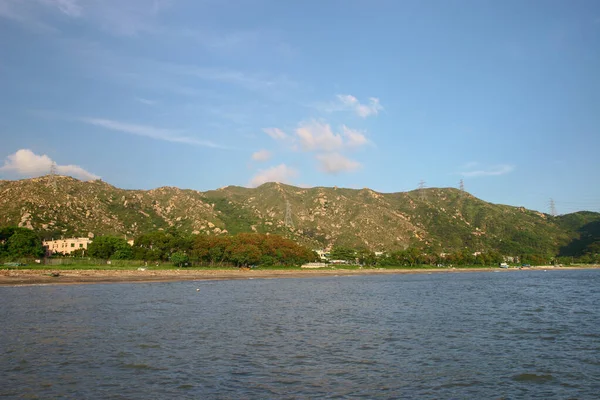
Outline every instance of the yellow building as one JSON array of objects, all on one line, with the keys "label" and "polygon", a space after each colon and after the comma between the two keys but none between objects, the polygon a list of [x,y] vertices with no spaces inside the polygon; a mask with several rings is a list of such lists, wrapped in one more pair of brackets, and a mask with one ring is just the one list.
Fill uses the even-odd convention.
[{"label": "yellow building", "polygon": [[56,240],[43,241],[43,246],[48,256],[56,253],[65,254],[70,254],[75,251],[81,249],[87,249],[90,242],[91,244],[91,239],[84,237],[82,238],[71,238]]}]

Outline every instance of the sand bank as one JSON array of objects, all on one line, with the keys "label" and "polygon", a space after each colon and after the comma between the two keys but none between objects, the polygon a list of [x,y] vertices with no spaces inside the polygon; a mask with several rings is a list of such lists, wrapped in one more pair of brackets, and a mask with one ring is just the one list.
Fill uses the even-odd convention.
[{"label": "sand bank", "polygon": [[[0,270],[0,285],[5,286],[41,284],[74,284],[107,283],[159,282],[205,280],[258,279],[283,278],[301,278],[393,274],[465,273],[470,272],[516,272],[520,269],[478,268],[452,269],[443,268],[427,269],[374,269],[318,269],[296,270],[268,270],[264,269],[254,270],[229,269],[215,270],[132,270],[55,270],[51,269],[39,270]],[[535,267],[522,269],[554,269],[565,270],[574,268]]]}]

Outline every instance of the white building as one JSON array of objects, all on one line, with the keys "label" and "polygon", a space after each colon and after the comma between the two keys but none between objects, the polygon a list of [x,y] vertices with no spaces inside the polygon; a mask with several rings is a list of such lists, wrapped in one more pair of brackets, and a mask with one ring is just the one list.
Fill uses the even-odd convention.
[{"label": "white building", "polygon": [[326,261],[328,260],[330,255],[328,251],[319,249],[318,250],[314,250],[322,261]]},{"label": "white building", "polygon": [[87,250],[88,245],[92,240],[86,237],[80,238],[71,238],[56,240],[43,241],[42,243],[45,250],[47,256],[58,253],[61,254],[70,254],[75,251],[81,249]]}]

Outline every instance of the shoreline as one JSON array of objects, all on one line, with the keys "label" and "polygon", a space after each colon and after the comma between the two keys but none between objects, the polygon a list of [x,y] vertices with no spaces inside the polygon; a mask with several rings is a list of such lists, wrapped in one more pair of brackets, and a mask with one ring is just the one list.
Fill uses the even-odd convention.
[{"label": "shoreline", "polygon": [[[529,270],[567,270],[600,269],[600,265],[592,265],[588,266],[562,267],[547,266],[501,269],[503,268],[489,268],[419,269],[386,269],[382,268],[364,269],[316,269],[294,270],[240,270],[234,269],[212,270],[128,270],[64,270],[48,269],[0,270],[0,286],[55,285],[120,283],[141,283],[164,282],[223,280],[272,279],[287,278],[302,278],[401,274],[444,274],[478,272],[515,272]],[[59,276],[51,276],[58,271]]]}]

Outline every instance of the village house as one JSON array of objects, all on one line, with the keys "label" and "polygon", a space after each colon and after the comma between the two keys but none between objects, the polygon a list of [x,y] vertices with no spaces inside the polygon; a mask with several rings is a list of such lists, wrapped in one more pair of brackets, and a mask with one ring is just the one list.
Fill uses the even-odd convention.
[{"label": "village house", "polygon": [[47,256],[54,254],[70,254],[75,251],[81,249],[87,250],[88,245],[92,240],[86,237],[80,238],[69,238],[57,240],[51,240],[43,241],[42,244],[45,250]]},{"label": "village house", "polygon": [[328,261],[330,256],[329,251],[325,250],[318,249],[314,250],[313,250],[319,257],[321,261]]}]

